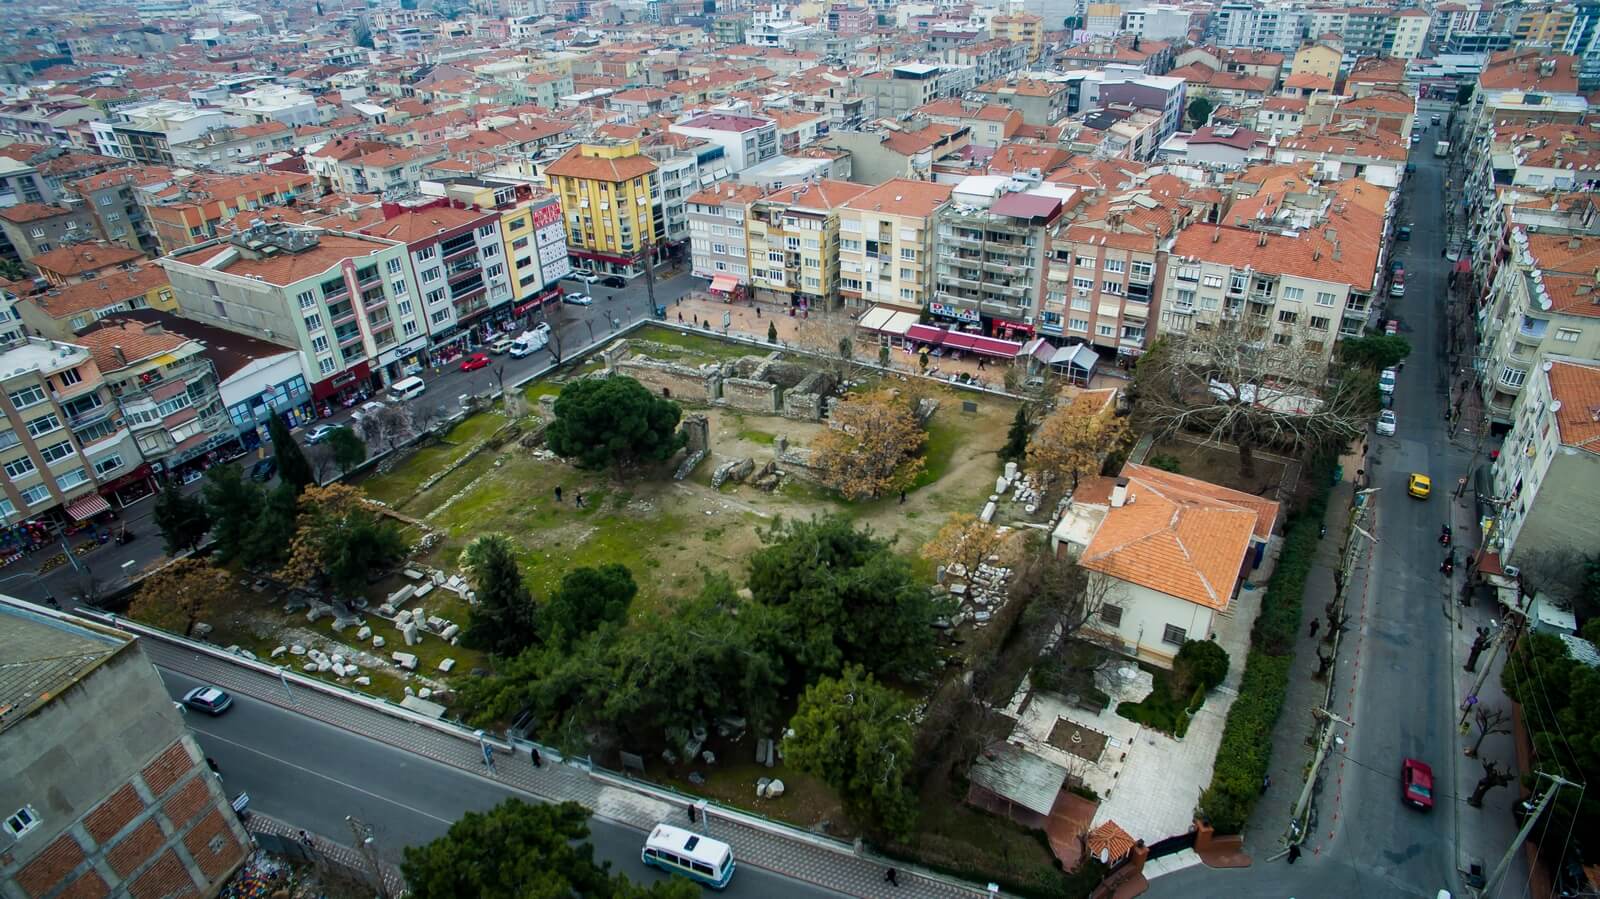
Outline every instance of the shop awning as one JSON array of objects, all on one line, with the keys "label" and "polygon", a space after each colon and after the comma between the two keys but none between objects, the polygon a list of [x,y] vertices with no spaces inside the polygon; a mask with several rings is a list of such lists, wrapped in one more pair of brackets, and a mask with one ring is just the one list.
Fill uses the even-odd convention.
[{"label": "shop awning", "polygon": [[882,306],[874,306],[861,316],[857,323],[858,327],[867,331],[900,335],[905,335],[910,328],[916,325],[918,316],[913,313]]},{"label": "shop awning", "polygon": [[89,494],[69,504],[66,510],[74,521],[85,521],[99,514],[110,510],[110,504],[105,498],[98,494]]},{"label": "shop awning", "polygon": [[907,338],[936,346],[973,352],[985,355],[1010,359],[1018,355],[1024,345],[1020,342],[1010,341],[962,332],[954,332],[919,324],[910,327],[905,334]]},{"label": "shop awning", "polygon": [[739,286],[739,282],[736,276],[724,274],[717,274],[712,280],[710,287],[711,291],[724,292],[731,292]]}]

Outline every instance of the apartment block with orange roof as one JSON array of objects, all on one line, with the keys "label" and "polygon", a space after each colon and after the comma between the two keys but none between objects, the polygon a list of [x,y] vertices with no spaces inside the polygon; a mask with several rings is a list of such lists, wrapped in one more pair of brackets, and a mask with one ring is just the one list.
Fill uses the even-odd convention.
[{"label": "apartment block with orange roof", "polygon": [[1110,580],[1101,611],[1085,625],[1082,634],[1139,660],[1169,668],[1185,641],[1210,637],[1216,617],[1228,613],[1246,574],[1253,569],[1272,536],[1280,510],[1277,502],[1184,476],[1129,462],[1116,478],[1097,477],[1081,481],[1051,538],[1058,554],[1075,556],[1081,566]]},{"label": "apartment block with orange roof", "polygon": [[952,197],[952,186],[896,177],[848,201],[840,210],[840,294],[845,305],[862,309],[877,305],[920,313],[933,301],[937,219]]},{"label": "apartment block with orange roof", "polygon": [[253,212],[270,219],[270,208],[288,206],[313,194],[316,179],[304,173],[268,170],[260,172],[234,175],[196,174],[166,181],[156,181],[138,186],[134,192],[162,251],[169,252],[214,238],[225,223],[240,215],[250,217]]},{"label": "apartment block with orange roof", "polygon": [[990,31],[994,38],[1022,43],[1028,48],[1028,62],[1037,62],[1042,55],[1044,44],[1044,24],[1042,18],[1030,13],[1021,12],[1016,14],[992,16],[989,21]]},{"label": "apartment block with orange roof", "polygon": [[1037,308],[1047,265],[1049,233],[1066,209],[1065,199],[1073,192],[1052,186],[1026,191],[1010,191],[1005,178],[990,175],[969,177],[954,185],[951,204],[941,212],[936,237],[937,265],[933,298],[927,309],[934,318],[1005,339],[1029,339],[1038,333]]},{"label": "apartment block with orange roof", "polygon": [[727,294],[750,282],[747,226],[751,205],[763,196],[763,190],[755,186],[724,183],[694,193],[688,199],[688,224],[691,244],[692,274],[696,277],[712,279],[711,290]]},{"label": "apartment block with orange roof", "polygon": [[1499,554],[1501,563],[1516,563],[1520,548],[1542,552],[1571,551],[1575,556],[1590,553],[1600,542],[1600,519],[1593,514],[1600,501],[1600,363],[1591,357],[1548,356],[1530,373],[1528,383],[1511,410],[1511,426],[1490,469],[1493,496],[1507,501],[1497,518],[1494,537],[1503,544]]},{"label": "apartment block with orange roof", "polygon": [[753,202],[746,223],[748,265],[754,297],[799,307],[834,308],[839,297],[840,206],[870,190],[867,186],[843,181],[821,180],[781,189]]},{"label": "apartment block with orange roof", "polygon": [[569,250],[575,265],[601,272],[632,276],[639,273],[642,254],[666,233],[654,209],[660,190],[657,163],[642,152],[638,139],[620,140],[597,140],[578,145],[545,168],[545,174],[559,199],[566,222]]}]

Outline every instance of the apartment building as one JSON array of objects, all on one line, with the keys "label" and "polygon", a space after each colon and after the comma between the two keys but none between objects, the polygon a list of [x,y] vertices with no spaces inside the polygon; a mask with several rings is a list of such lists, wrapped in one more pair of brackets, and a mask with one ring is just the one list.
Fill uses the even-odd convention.
[{"label": "apartment building", "polygon": [[495,210],[500,216],[503,243],[505,247],[509,278],[513,284],[514,300],[513,316],[520,316],[559,296],[556,283],[572,271],[559,202],[554,195],[538,187],[518,182],[473,178],[457,178],[443,182],[424,182],[424,193],[430,195],[437,193],[470,207]]},{"label": "apartment building", "polygon": [[938,216],[951,199],[951,185],[895,178],[851,199],[840,210],[840,295],[846,306],[862,309],[880,305],[921,314],[933,299],[934,255]]},{"label": "apartment building", "polygon": [[1329,91],[1333,87],[1341,67],[1343,56],[1342,50],[1321,41],[1317,41],[1302,46],[1296,51],[1290,67],[1292,74],[1296,76],[1308,75],[1326,79]]},{"label": "apartment building", "polygon": [[714,112],[696,116],[669,126],[669,132],[705,141],[722,148],[730,170],[735,173],[778,156],[779,150],[778,126],[774,120],[763,117]]},{"label": "apartment building", "polygon": [[377,390],[387,383],[375,362],[380,355],[413,338],[425,328],[418,320],[419,290],[411,281],[407,247],[403,243],[367,235],[256,222],[236,234],[178,251],[158,261],[168,272],[181,313],[206,324],[296,348],[315,402],[328,403],[365,389]]},{"label": "apartment building", "polygon": [[688,221],[691,243],[692,273],[695,277],[712,279],[711,290],[729,295],[750,282],[747,224],[752,205],[765,194],[761,187],[726,183],[697,192],[688,198]]},{"label": "apartment building", "polygon": [[1389,57],[1410,60],[1423,56],[1432,19],[1426,11],[1418,8],[1410,8],[1398,11],[1392,19],[1392,37],[1389,42]]},{"label": "apartment building", "polygon": [[171,311],[177,308],[165,271],[158,266],[148,265],[114,270],[94,279],[75,284],[55,286],[19,299],[14,305],[17,316],[35,333],[48,338],[69,341],[101,319],[114,314],[134,309],[155,308]]},{"label": "apartment building", "polygon": [[870,190],[867,186],[842,181],[822,180],[785,188],[753,202],[745,224],[752,294],[755,298],[797,308],[834,308],[839,298],[839,210],[842,205]]},{"label": "apartment building", "polygon": [[9,207],[25,203],[45,204],[54,202],[55,194],[36,167],[25,161],[6,156],[0,156],[0,207]]},{"label": "apartment building", "polygon": [[142,164],[172,166],[176,161],[172,151],[172,145],[194,141],[210,130],[228,127],[231,118],[220,109],[198,107],[191,103],[172,100],[160,100],[118,108],[112,121],[90,123],[100,153]]},{"label": "apartment building", "polygon": [[1212,14],[1210,22],[1210,33],[1217,44],[1225,47],[1249,47],[1288,52],[1299,46],[1305,32],[1308,14],[1303,8],[1257,5],[1244,2],[1228,2],[1219,5]]},{"label": "apartment building", "polygon": [[154,256],[160,253],[159,239],[139,200],[145,189],[157,189],[172,182],[174,175],[170,169],[157,166],[135,166],[100,173],[71,183],[70,189],[97,218],[100,231],[108,241]]},{"label": "apartment building", "polygon": [[1532,372],[1511,413],[1511,423],[1501,452],[1491,463],[1492,496],[1501,501],[1491,537],[1498,541],[1501,562],[1515,562],[1522,547],[1541,552],[1570,552],[1582,556],[1600,544],[1600,525],[1592,511],[1600,501],[1600,427],[1595,410],[1600,407],[1600,366],[1593,359],[1553,355],[1544,359]]},{"label": "apartment building", "polygon": [[201,342],[165,330],[157,323],[108,320],[78,336],[77,342],[89,350],[119,408],[125,424],[131,430],[141,458],[156,472],[172,471],[218,447],[234,442],[238,437],[219,394],[217,376]]},{"label": "apartment building", "polygon": [[239,215],[250,217],[253,212],[270,219],[272,207],[286,207],[315,195],[315,178],[304,173],[268,170],[256,173],[229,175],[199,173],[164,181],[157,181],[138,187],[135,191],[141,209],[162,251],[168,253],[215,238]]},{"label": "apartment building", "polygon": [[463,348],[473,335],[483,336],[486,327],[511,318],[514,294],[499,212],[455,207],[445,198],[417,202],[384,205],[384,221],[364,228],[361,232],[405,244],[416,297],[400,290],[405,280],[395,285],[400,332],[398,344],[383,351],[375,360],[388,381],[401,377],[402,362],[416,356],[431,345],[436,356],[449,357]]},{"label": "apartment building", "polygon": [[1036,314],[1046,269],[1050,230],[1063,212],[1062,196],[1050,193],[1009,191],[1002,176],[970,176],[953,186],[951,203],[942,210],[937,223],[935,285],[927,310],[934,319],[999,337],[1035,336]]},{"label": "apartment building", "polygon": [[188,168],[206,167],[217,170],[240,171],[251,170],[258,167],[261,158],[273,153],[284,153],[292,150],[296,144],[293,128],[285,123],[273,121],[212,130],[193,140],[171,145],[171,151],[176,165]]},{"label": "apartment building", "polygon": [[111,508],[107,495],[122,505],[149,492],[134,486],[141,463],[138,449],[89,350],[83,346],[29,336],[0,352],[0,387],[5,395],[0,401],[0,466],[4,471],[0,519],[7,528],[26,522],[39,522],[48,533],[68,525],[90,520]]},{"label": "apartment building", "polygon": [[134,636],[78,618],[44,614],[29,604],[8,598],[0,600],[0,637],[10,673],[0,703],[10,711],[0,722],[11,775],[0,782],[0,801],[13,823],[0,871],[7,894],[21,896],[217,896],[251,853],[251,839],[229,805],[221,780],[212,774],[159,675]]},{"label": "apartment building", "polygon": [[1022,12],[1009,15],[998,15],[990,18],[989,25],[991,35],[996,39],[1018,42],[1028,47],[1027,59],[1032,64],[1039,60],[1043,52],[1045,27],[1042,18],[1030,13]]},{"label": "apartment building", "polygon": [[638,140],[607,140],[580,144],[546,167],[545,172],[559,200],[566,219],[569,251],[575,265],[626,276],[639,274],[641,254],[650,247],[657,229],[654,204],[660,189],[656,163],[642,152]]},{"label": "apartment building", "polygon": [[1340,337],[1360,335],[1371,306],[1382,235],[1335,228],[1309,229],[1290,236],[1280,232],[1225,225],[1197,224],[1183,228],[1172,246],[1161,289],[1159,332],[1181,334],[1214,329],[1225,319],[1240,320],[1256,341],[1276,347],[1297,347],[1329,362]]},{"label": "apartment building", "polygon": [[1066,82],[1020,77],[991,80],[974,89],[975,98],[987,104],[996,104],[1014,109],[1021,114],[1023,123],[1030,125],[1045,126],[1055,125],[1076,109],[1069,107],[1069,90]]},{"label": "apartment building", "polygon": [[334,185],[339,192],[381,194],[392,197],[400,197],[415,192],[428,166],[446,158],[448,154],[443,148],[415,146],[411,147],[388,147],[339,161],[335,170]]},{"label": "apartment building", "polygon": [[1594,273],[1600,269],[1600,237],[1534,233],[1524,226],[1513,224],[1494,253],[1495,268],[1488,299],[1479,316],[1479,343],[1476,366],[1484,408],[1492,426],[1503,431],[1513,423],[1513,408],[1535,368],[1548,356],[1556,354],[1584,361],[1600,360],[1600,299]]},{"label": "apartment building", "polygon": [[38,256],[82,241],[97,239],[100,235],[93,215],[88,210],[40,203],[22,203],[0,210],[0,235],[4,236],[10,249],[10,256],[20,261],[27,262]]},{"label": "apartment building", "polygon": [[940,98],[958,96],[975,85],[975,71],[969,67],[923,63],[906,63],[852,78],[852,92],[865,97],[867,114],[882,118],[894,118],[908,114],[917,108]]}]

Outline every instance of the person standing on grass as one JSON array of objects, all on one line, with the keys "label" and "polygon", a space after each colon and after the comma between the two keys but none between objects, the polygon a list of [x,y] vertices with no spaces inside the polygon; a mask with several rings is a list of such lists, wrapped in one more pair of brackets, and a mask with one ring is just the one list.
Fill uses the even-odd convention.
[{"label": "person standing on grass", "polygon": [[575,494],[575,508],[584,508],[584,500],[583,493],[580,491]]},{"label": "person standing on grass", "polygon": [[555,499],[558,503],[562,502],[563,492],[561,485],[554,486],[554,495]]}]

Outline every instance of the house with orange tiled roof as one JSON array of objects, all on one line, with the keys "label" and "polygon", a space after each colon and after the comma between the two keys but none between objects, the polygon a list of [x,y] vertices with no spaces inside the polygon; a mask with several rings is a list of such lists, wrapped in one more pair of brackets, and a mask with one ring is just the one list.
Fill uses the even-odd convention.
[{"label": "house with orange tiled roof", "polygon": [[937,123],[957,127],[965,127],[970,131],[972,143],[981,146],[997,147],[1011,139],[1023,123],[1023,117],[1018,111],[1000,104],[988,104],[972,103],[955,98],[944,98],[922,106],[915,110],[917,114]]},{"label": "house with orange tiled roof", "polygon": [[[878,305],[921,314],[932,297],[937,215],[950,202],[953,186],[926,181],[897,178],[885,182],[846,202],[840,210],[840,293],[845,304],[860,309]],[[892,277],[878,277],[879,272],[892,273]]]},{"label": "house with orange tiled roof", "polygon": [[1382,139],[1390,141],[1409,135],[1415,120],[1416,102],[1410,95],[1389,91],[1375,91],[1356,97],[1315,96],[1308,101],[1307,114],[1308,121],[1313,124],[1334,126],[1354,122],[1373,126],[1387,133]]},{"label": "house with orange tiled roof", "polygon": [[216,237],[223,223],[248,210],[282,207],[314,194],[315,178],[305,173],[267,170],[237,175],[195,174],[187,177],[144,185],[135,190],[142,210],[159,245],[168,252]]},{"label": "house with orange tiled roof", "polygon": [[1009,107],[1018,111],[1026,124],[1047,126],[1057,124],[1068,115],[1071,91],[1065,83],[1022,77],[1012,78],[999,78],[980,85],[971,92],[977,100]]},{"label": "house with orange tiled roof", "polygon": [[50,285],[63,286],[93,279],[119,267],[127,267],[145,258],[142,252],[121,245],[95,241],[66,245],[34,256],[27,261]]},{"label": "house with orange tiled roof", "polygon": [[60,340],[72,340],[74,334],[87,328],[108,315],[132,309],[154,308],[172,311],[176,306],[166,272],[154,264],[114,270],[94,279],[74,284],[52,286],[47,290],[19,299],[15,307],[23,322],[40,335]]},{"label": "house with orange tiled roof", "polygon": [[436,145],[419,145],[410,147],[387,147],[362,154],[339,162],[335,170],[334,185],[336,190],[352,193],[388,193],[398,196],[414,192],[427,166],[448,156],[447,148]]},{"label": "house with orange tiled roof", "polygon": [[1139,464],[1127,463],[1116,478],[1096,477],[1080,482],[1051,537],[1058,554],[1072,554],[1083,567],[1109,580],[1102,611],[1087,623],[1080,633],[1143,661],[1169,668],[1185,641],[1206,639],[1215,632],[1214,618],[1229,612],[1240,585],[1270,541],[1280,511],[1278,502]]},{"label": "house with orange tiled roof", "polygon": [[1509,501],[1493,535],[1502,544],[1499,561],[1515,564],[1521,555],[1535,550],[1542,553],[1567,551],[1581,557],[1600,544],[1600,519],[1592,513],[1600,502],[1600,363],[1593,356],[1549,355],[1533,371],[1511,411],[1511,427],[1490,470],[1493,496]]}]

